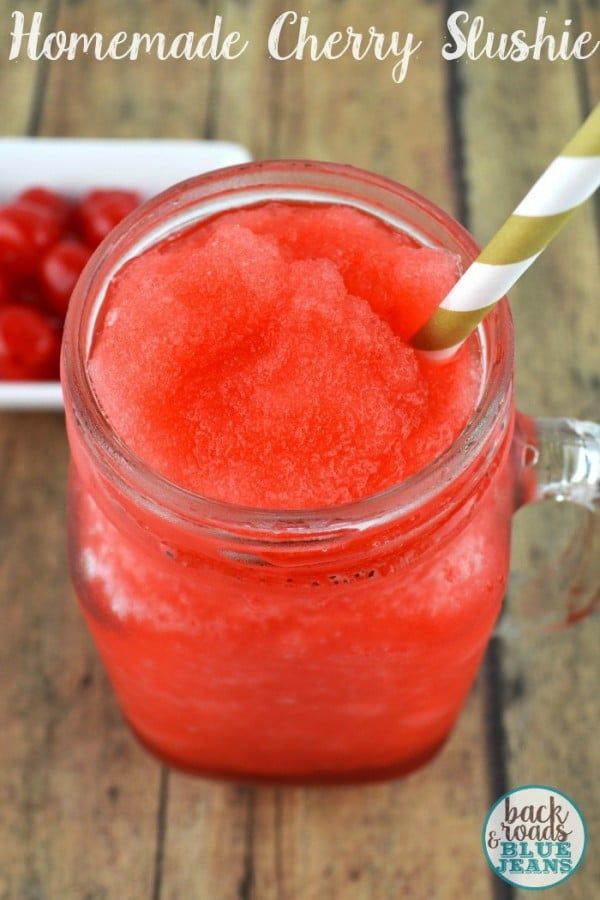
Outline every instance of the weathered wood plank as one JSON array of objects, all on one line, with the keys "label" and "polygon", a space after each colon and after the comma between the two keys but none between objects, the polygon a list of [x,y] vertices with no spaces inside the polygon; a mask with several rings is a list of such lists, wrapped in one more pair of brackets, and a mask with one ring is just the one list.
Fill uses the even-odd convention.
[{"label": "weathered wood plank", "polygon": [[[231,0],[222,6],[229,12],[225,19],[253,38],[252,46],[241,60],[220,67],[219,100],[215,124],[219,137],[238,139],[249,145],[256,157],[304,157],[343,162],[367,168],[405,183],[449,209],[453,206],[454,187],[450,160],[448,120],[445,91],[445,70],[439,49],[442,41],[443,4],[422,2],[407,4],[369,4],[353,0],[312,4],[307,0],[292,7],[300,15],[309,15],[311,32],[322,38],[351,24],[358,31],[367,32],[370,24],[383,32],[412,30],[423,45],[411,62],[405,83],[394,84],[391,61],[376,62],[371,56],[360,62],[346,56],[336,61],[278,61],[268,58],[266,50],[269,27],[283,9],[263,1],[243,4]],[[284,31],[288,42],[281,45],[289,52],[293,31]]]},{"label": "weathered wood plank", "polygon": [[[10,34],[13,27],[12,13],[16,6],[8,0],[0,0],[0,34],[2,38],[3,49],[0,58],[0,135],[21,135],[28,132],[35,122],[38,107],[43,99],[43,67],[27,59],[9,61]],[[48,0],[38,3],[33,0],[25,0],[17,6],[28,18],[37,10],[43,12],[46,22],[50,23],[54,20],[57,5],[56,0]]]},{"label": "weathered wood plank", "polygon": [[284,900],[317,900],[342,897],[346,900],[395,900],[399,897],[421,897],[460,900],[465,896],[465,885],[472,886],[473,896],[485,898],[491,895],[488,873],[482,864],[480,841],[480,806],[487,803],[487,789],[482,769],[481,692],[473,693],[450,743],[430,766],[400,781],[387,784],[330,791],[293,789],[258,793],[255,814],[254,898],[280,897]]},{"label": "weathered wood plank", "polygon": [[[599,828],[600,802],[596,773],[600,759],[597,737],[599,674],[597,648],[600,622],[587,620],[563,633],[519,638],[503,646],[504,704],[508,787],[527,782],[549,783],[571,794],[582,806],[593,834]],[[489,237],[584,116],[579,77],[575,63],[528,62],[513,66],[484,60],[460,67],[464,91],[462,108],[471,228],[481,241]],[[512,293],[517,340],[517,386],[520,405],[529,412],[545,415],[567,414],[584,418],[598,417],[598,346],[597,323],[598,245],[592,204],[580,213]],[[517,519],[514,547],[516,565],[531,569],[565,540],[565,529],[576,517],[546,506],[523,511]],[[497,30],[510,31],[538,14],[538,7],[509,0],[473,4],[470,12],[484,14]],[[597,855],[591,853],[583,869],[560,889],[563,898],[590,898],[600,874]],[[572,10],[568,3],[558,2],[549,9],[549,22],[560,28]],[[520,614],[509,602],[511,616]],[[548,589],[557,580],[548,575]]]},{"label": "weathered wood plank", "polygon": [[[201,138],[209,127],[207,110],[215,71],[211,61],[160,60],[142,53],[136,61],[86,58],[53,63],[49,68],[48,83],[40,131],[43,135],[67,134],[83,136]],[[183,0],[157,4],[136,0],[125,5],[117,0],[88,0],[82,3],[64,3],[57,18],[57,28],[88,34],[97,31],[109,36],[120,30],[154,33],[161,31],[173,36],[189,30],[203,33],[211,26],[219,4],[191,4]]]},{"label": "weathered wood plank", "polygon": [[[581,63],[580,68],[584,83],[584,90],[587,95],[587,104],[591,108],[600,101],[600,67],[596,56]],[[575,8],[578,14],[577,19],[578,30],[587,30],[598,39],[600,32],[600,5],[594,0],[578,0]]]},{"label": "weathered wood plank", "polygon": [[152,883],[159,768],[134,744],[122,723],[67,582],[64,537],[64,491],[68,450],[61,415],[3,415],[0,419],[0,445],[2,506],[0,516],[0,594],[2,605],[0,720],[3,734],[0,751],[0,896],[22,900],[76,897],[117,897],[132,900],[148,895]]},{"label": "weathered wood plank", "polygon": [[[457,731],[438,759],[423,771],[395,784],[353,789],[237,789],[171,775],[163,868],[164,900],[186,900],[191,897],[225,900],[235,896],[260,900],[320,900],[332,897],[356,900],[418,896],[447,899],[464,897],[466,883],[477,898],[492,896],[489,874],[481,853],[479,833],[488,798],[483,689],[480,683],[469,701]],[[410,4],[411,17],[399,15],[396,5],[373,7],[355,0],[343,3],[301,4],[294,7],[301,14],[312,8],[311,21],[320,36],[352,23],[359,31],[372,23],[383,29],[401,28],[404,21],[424,39],[423,53],[405,85],[394,85],[385,64],[273,62],[263,52],[268,26],[278,12],[269,3],[228,4],[226,20],[256,39],[243,60],[220,68],[214,136],[247,142],[256,156],[306,156],[348,162],[397,177],[451,209],[455,204],[450,129],[445,102],[446,83],[439,56],[442,10],[437,4]]]},{"label": "weathered wood plank", "polygon": [[477,897],[489,897],[489,880],[480,849],[481,809],[487,805],[487,790],[482,769],[481,687],[471,697],[450,744],[429,767],[401,781],[382,785],[324,790],[295,788],[257,789],[210,784],[174,774],[170,777],[168,821],[164,860],[162,897],[171,900],[194,897],[224,900],[237,896],[286,900],[318,900],[336,897],[352,900],[395,900],[399,896],[427,897],[449,900],[464,898],[464,884],[473,885]]}]

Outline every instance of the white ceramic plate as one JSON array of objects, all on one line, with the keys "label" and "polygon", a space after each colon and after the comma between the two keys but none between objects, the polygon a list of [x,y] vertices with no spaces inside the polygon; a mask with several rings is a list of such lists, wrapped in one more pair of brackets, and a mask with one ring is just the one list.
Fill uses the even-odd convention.
[{"label": "white ceramic plate", "polygon": [[[214,141],[29,138],[0,138],[0,203],[9,201],[20,191],[33,185],[42,185],[74,197],[80,196],[92,187],[127,188],[138,191],[145,200],[175,183],[210,170],[249,161],[251,157],[244,147],[237,144]],[[9,382],[0,380],[0,409],[27,410],[62,409],[62,396],[59,382]]]}]

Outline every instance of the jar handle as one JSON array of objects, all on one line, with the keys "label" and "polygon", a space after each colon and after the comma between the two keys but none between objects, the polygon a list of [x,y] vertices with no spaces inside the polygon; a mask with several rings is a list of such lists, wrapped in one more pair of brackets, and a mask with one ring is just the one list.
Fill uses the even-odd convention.
[{"label": "jar handle", "polygon": [[551,500],[577,504],[586,510],[584,521],[559,557],[545,563],[534,575],[512,575],[509,590],[518,614],[502,616],[496,631],[502,637],[559,630],[585,618],[600,606],[600,445],[600,424],[565,418],[534,418],[518,413],[513,444],[517,474],[517,509],[532,502]]}]

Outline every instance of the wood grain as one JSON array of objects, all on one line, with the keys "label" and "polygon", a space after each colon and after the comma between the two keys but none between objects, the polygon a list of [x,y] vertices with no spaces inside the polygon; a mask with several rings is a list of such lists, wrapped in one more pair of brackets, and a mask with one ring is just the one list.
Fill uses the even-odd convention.
[{"label": "wood grain", "polygon": [[[218,105],[215,126],[220,137],[238,139],[250,146],[255,156],[305,157],[343,162],[367,168],[404,182],[449,209],[454,205],[454,195],[444,66],[439,50],[442,40],[444,4],[423,2],[370,5],[359,0],[313,3],[306,0],[292,5],[299,15],[309,15],[311,32],[322,37],[351,25],[358,31],[367,32],[370,24],[384,32],[411,30],[424,43],[411,63],[404,84],[393,83],[390,61],[376,62],[371,56],[359,62],[345,57],[335,61],[271,61],[265,52],[268,28],[286,5],[265,2],[244,4],[231,0],[224,5],[226,18],[246,34],[257,35],[249,52],[234,65],[221,66]],[[289,53],[294,31],[290,30],[284,47]]]},{"label": "wood grain", "polygon": [[[598,747],[591,740],[600,712],[597,687],[600,670],[597,651],[600,621],[587,619],[566,632],[519,637],[501,648],[507,788],[520,783],[549,783],[571,794],[583,806],[592,835],[600,824],[600,798],[597,779]],[[470,226],[479,240],[486,241],[587,113],[581,79],[592,75],[592,67],[542,62],[523,63],[509,68],[498,62],[480,61],[476,67],[461,65],[460,76],[463,91],[461,109]],[[517,395],[523,410],[542,415],[562,415],[598,418],[600,399],[597,285],[600,275],[594,204],[587,205],[511,293],[517,340]],[[544,558],[558,557],[570,527],[579,524],[582,517],[545,504],[518,514],[514,540],[515,563],[519,568],[536,569]],[[538,15],[538,4],[502,1],[473,4],[472,14],[483,13],[500,30],[512,30],[516,23]],[[600,874],[599,857],[592,852],[580,873],[560,888],[560,897],[583,900],[594,895]],[[567,604],[563,580],[547,572],[548,602]],[[573,9],[568,3],[554,3],[548,21],[560,25]],[[552,585],[558,583],[564,592],[552,599]],[[509,602],[509,614],[518,619],[519,609]],[[600,559],[596,579],[600,582]]]},{"label": "wood grain", "polygon": [[[61,60],[48,66],[48,81],[40,130],[43,135],[198,138],[204,136],[207,129],[207,110],[214,74],[210,61],[157,60],[150,55],[141,55],[138,61],[84,58],[69,62]],[[97,31],[109,36],[120,30],[130,33],[136,31],[153,33],[162,31],[172,36],[189,30],[204,33],[213,24],[217,3],[190,3],[185,0],[169,0],[168,4],[136,0],[124,4],[118,0],[85,0],[73,3],[62,2],[57,17],[57,28],[88,34]]]},{"label": "wood grain", "polygon": [[[45,67],[27,59],[9,61],[10,35],[13,27],[12,12],[14,8],[12,4],[1,2],[0,7],[0,34],[3,46],[0,56],[0,90],[1,94],[0,135],[22,135],[35,131],[37,117],[44,99]],[[17,6],[28,19],[37,10],[43,13],[46,24],[51,27],[56,15],[57,4],[55,0],[48,0],[38,3],[33,0],[25,0]]]},{"label": "wood grain", "polygon": [[[577,66],[586,105],[591,109],[600,101],[600,66],[594,58],[581,63]],[[597,37],[600,32],[600,6],[596,0],[580,0],[574,7],[576,15],[577,30],[581,32],[586,30]]]},{"label": "wood grain", "polygon": [[122,723],[67,583],[64,538],[64,489],[66,478],[67,450],[62,416],[54,415],[3,415],[0,419],[0,458],[2,462],[2,505],[0,525],[0,592],[2,611],[0,718],[3,738],[0,749],[0,896],[17,900],[45,898],[116,897],[132,900],[149,895],[153,872],[158,775],[157,768],[133,742]]},{"label": "wood grain", "polygon": [[[593,835],[598,829],[597,748],[588,740],[597,726],[597,624],[583,623],[566,634],[521,639],[491,658],[448,745],[428,768],[394,784],[330,790],[258,789],[206,782],[167,772],[139,749],[123,725],[66,581],[63,514],[67,448],[61,416],[1,415],[0,424],[0,596],[4,622],[0,640],[0,899],[5,900],[356,900],[507,898],[513,893],[489,875],[479,844],[480,825],[498,784],[543,780],[571,793],[588,814]],[[385,62],[275,63],[264,51],[269,25],[286,6],[271,0],[209,0],[197,4],[140,0],[49,0],[45,5],[22,0],[19,9],[44,9],[47,26],[79,31],[203,31],[217,15],[252,39],[251,49],[238,61],[212,64],[92,61],[8,64],[0,55],[1,132],[55,135],[215,137],[244,141],[256,156],[307,156],[349,162],[399,179],[463,216],[481,241],[488,237],[569,132],[599,89],[597,67],[485,62],[444,66],[439,53],[447,4],[424,1],[374,5],[355,0],[295,4],[320,35],[344,27],[413,30],[424,43],[404,85],[394,85]],[[597,331],[593,289],[598,282],[597,234],[591,208],[583,212],[513,295],[518,339],[518,391],[522,407],[537,413],[598,416]],[[521,512],[514,549],[519,564],[535,565],[565,518],[542,509]],[[544,12],[533,0],[482,0],[469,5],[473,15],[480,11],[496,30],[512,30]],[[556,893],[560,897],[590,900],[598,874],[598,857],[591,853],[584,869]],[[585,27],[596,28],[597,8],[591,0],[570,6],[562,0],[551,5],[549,18],[560,23],[574,10]],[[13,4],[0,0],[1,22],[9,22]],[[502,721],[495,720],[490,701],[502,700]],[[490,736],[499,743],[487,753]]]},{"label": "wood grain", "polygon": [[342,897],[346,900],[396,900],[397,896],[455,899],[464,898],[464,884],[472,884],[478,898],[492,897],[491,886],[480,849],[481,809],[488,805],[483,756],[481,685],[470,698],[455,734],[437,759],[424,770],[395,783],[356,788],[314,789],[290,788],[258,789],[213,785],[173,773],[170,778],[168,822],[165,841],[162,897],[172,900],[194,897],[221,900],[236,897],[311,900]]}]

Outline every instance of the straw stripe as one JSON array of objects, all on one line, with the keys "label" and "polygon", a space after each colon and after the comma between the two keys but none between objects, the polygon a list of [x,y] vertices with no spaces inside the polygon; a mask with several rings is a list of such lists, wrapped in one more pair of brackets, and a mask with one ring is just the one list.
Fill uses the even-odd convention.
[{"label": "straw stripe", "polygon": [[[535,258],[558,232],[572,213],[574,209],[570,209],[566,212],[554,215],[522,216],[514,214],[510,217],[482,251],[477,259],[478,264],[499,265],[506,265],[516,263],[526,259]],[[516,275],[518,276],[525,270],[521,269]]]},{"label": "straw stripe", "polygon": [[589,197],[589,186],[594,183],[598,185],[600,181],[600,155],[596,157],[557,157],[534,185],[515,210],[515,214],[524,216],[549,215],[559,214],[572,209]]},{"label": "straw stripe", "polygon": [[562,156],[576,157],[583,156],[596,156],[600,155],[600,104],[598,104],[564,148],[561,152]]},{"label": "straw stripe", "polygon": [[488,307],[492,305],[503,297],[508,289],[534,260],[535,256],[513,263],[488,265],[477,261],[471,265],[460,280],[455,284],[438,309],[450,312],[476,312],[482,309],[485,302]]},{"label": "straw stripe", "polygon": [[432,358],[449,358],[541,253],[575,211],[600,186],[600,104],[567,144],[563,153],[552,162],[500,229],[447,295],[429,320],[411,340],[414,347],[432,353]]},{"label": "straw stripe", "polygon": [[[462,343],[466,335],[470,334],[479,323],[482,317],[494,307],[496,303],[492,303],[485,308],[467,311],[449,310],[440,307],[432,318],[415,336],[411,342],[414,347],[420,350],[431,351],[437,351],[456,350]],[[438,359],[447,358],[453,354],[443,352],[436,354]]]}]

